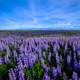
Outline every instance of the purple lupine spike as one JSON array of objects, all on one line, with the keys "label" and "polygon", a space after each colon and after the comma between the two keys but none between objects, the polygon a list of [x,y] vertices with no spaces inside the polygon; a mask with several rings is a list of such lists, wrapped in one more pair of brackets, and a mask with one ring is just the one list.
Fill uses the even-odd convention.
[{"label": "purple lupine spike", "polygon": [[24,74],[23,70],[20,70],[19,73],[19,78],[17,79],[21,80],[25,80],[24,75]]},{"label": "purple lupine spike", "polygon": [[56,52],[57,52],[57,44],[55,44],[53,48],[53,51]]},{"label": "purple lupine spike", "polygon": [[3,64],[4,63],[3,59],[4,58],[0,56],[0,64]]},{"label": "purple lupine spike", "polygon": [[24,66],[24,67],[28,67],[28,59],[25,55],[23,59],[22,58]]},{"label": "purple lupine spike", "polygon": [[65,45],[64,51],[66,51],[68,47],[67,42]]},{"label": "purple lupine spike", "polygon": [[3,46],[1,42],[0,43],[0,51],[3,51]]},{"label": "purple lupine spike", "polygon": [[48,45],[44,45],[45,49],[47,50],[48,49]]},{"label": "purple lupine spike", "polygon": [[62,55],[60,55],[60,62],[62,62]]},{"label": "purple lupine spike", "polygon": [[72,76],[72,80],[78,80],[78,74],[75,72],[73,72]]},{"label": "purple lupine spike", "polygon": [[41,64],[43,67],[44,63],[44,59],[41,57],[40,61],[41,59]]},{"label": "purple lupine spike", "polygon": [[77,47],[77,50],[80,50],[80,43],[78,43],[76,47]]},{"label": "purple lupine spike", "polygon": [[33,67],[33,63],[34,64],[36,60],[36,56],[33,54],[29,54],[28,57],[28,63],[29,67]]},{"label": "purple lupine spike", "polygon": [[49,67],[44,64],[43,68],[44,68],[46,73],[50,72],[49,71]]},{"label": "purple lupine spike", "polygon": [[77,53],[78,56],[80,56],[80,50],[78,50]]},{"label": "purple lupine spike", "polygon": [[52,69],[53,78],[55,79],[58,73],[57,74],[57,69],[58,68],[54,67]]},{"label": "purple lupine spike", "polygon": [[8,46],[6,46],[6,52],[9,57],[10,55],[10,50]]},{"label": "purple lupine spike", "polygon": [[71,60],[71,56],[69,55],[67,55],[67,64],[69,64],[70,66]]},{"label": "purple lupine spike", "polygon": [[76,49],[75,44],[73,42],[73,50],[75,53]]},{"label": "purple lupine spike", "polygon": [[9,71],[9,79],[12,80],[13,80],[13,77]]},{"label": "purple lupine spike", "polygon": [[61,66],[59,65],[57,65],[57,72],[61,75],[62,75]]},{"label": "purple lupine spike", "polygon": [[57,64],[60,64],[60,59],[57,53],[56,56],[56,60]]},{"label": "purple lupine spike", "polygon": [[78,65],[78,69],[80,72],[80,59]]},{"label": "purple lupine spike", "polygon": [[16,80],[16,77],[13,69],[11,68],[9,71],[9,79],[12,80]]},{"label": "purple lupine spike", "polygon": [[17,58],[17,66],[19,70],[22,70],[24,67],[22,62],[20,58]]},{"label": "purple lupine spike", "polygon": [[43,52],[43,55],[46,60],[46,52]]},{"label": "purple lupine spike", "polygon": [[76,59],[74,61],[74,69],[77,70],[78,70],[78,63]]},{"label": "purple lupine spike", "polygon": [[41,59],[41,65],[44,69],[46,73],[48,73],[50,69],[50,67],[49,67],[45,64],[44,63],[44,59]]},{"label": "purple lupine spike", "polygon": [[74,53],[74,61],[76,58],[76,53]]},{"label": "purple lupine spike", "polygon": [[32,58],[28,59],[28,63],[29,67],[32,67],[33,65],[32,59],[30,59]]},{"label": "purple lupine spike", "polygon": [[6,64],[10,63],[10,60],[7,54],[4,58],[4,60]]},{"label": "purple lupine spike", "polygon": [[51,53],[49,53],[48,60],[50,63],[51,59]]},{"label": "purple lupine spike", "polygon": [[14,59],[15,58],[17,58],[17,53],[15,49],[13,52]]},{"label": "purple lupine spike", "polygon": [[50,80],[50,78],[46,72],[43,77],[43,80]]}]

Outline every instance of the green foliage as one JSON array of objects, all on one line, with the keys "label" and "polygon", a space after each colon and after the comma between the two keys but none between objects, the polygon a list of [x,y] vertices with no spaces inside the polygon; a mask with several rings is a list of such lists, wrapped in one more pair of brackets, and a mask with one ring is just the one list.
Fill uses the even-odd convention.
[{"label": "green foliage", "polygon": [[67,48],[66,52],[69,54],[71,50],[70,48]]},{"label": "green foliage", "polygon": [[49,52],[46,52],[46,59],[48,62],[48,58]]},{"label": "green foliage", "polygon": [[5,51],[0,51],[0,56],[3,57],[6,55],[6,51],[4,50]]},{"label": "green foliage", "polygon": [[61,76],[58,74],[56,78],[56,80],[63,80]]},{"label": "green foliage", "polygon": [[13,57],[11,57],[10,62],[10,63],[15,69],[16,64]]},{"label": "green foliage", "polygon": [[33,80],[38,80],[36,79],[41,80],[42,77],[44,73],[44,69],[41,67],[40,62],[41,61],[37,61],[37,62],[31,69],[29,68],[25,68],[24,71],[26,77],[30,79],[31,77],[32,79]]},{"label": "green foliage", "polygon": [[45,61],[44,59],[44,64],[48,64],[46,59]]},{"label": "green foliage", "polygon": [[66,74],[68,78],[72,78],[71,77],[73,70],[70,66],[67,65],[65,60],[64,59],[61,63],[62,68],[63,70]]},{"label": "green foliage", "polygon": [[62,46],[60,49],[60,53],[64,59],[64,48]]},{"label": "green foliage", "polygon": [[65,60],[62,60],[61,64],[63,71],[65,69],[66,65],[66,64]]},{"label": "green foliage", "polygon": [[10,52],[10,63],[6,65],[8,65],[8,68],[15,68],[16,64],[15,60],[14,62],[13,51],[14,49],[14,45],[10,44],[7,46],[9,46]]},{"label": "green foliage", "polygon": [[9,48],[12,53],[14,49],[14,45],[10,44],[9,43]]},{"label": "green foliage", "polygon": [[1,66],[0,64],[0,76],[1,76],[3,80],[7,80],[8,72],[7,65],[6,64],[2,64]]},{"label": "green foliage", "polygon": [[8,69],[13,68],[17,67],[16,66],[16,62],[15,62],[13,57],[10,57],[10,63],[8,65],[7,63]]},{"label": "green foliage", "polygon": [[50,67],[56,66],[56,61],[54,53],[50,54],[52,55],[51,58],[50,64],[49,62]]},{"label": "green foliage", "polygon": [[36,74],[35,75],[35,77],[34,75],[35,79],[39,79],[43,76],[44,72],[44,69],[41,67],[39,59],[35,65],[34,65],[32,69],[32,73]]},{"label": "green foliage", "polygon": [[31,77],[31,69],[25,68],[24,71],[26,77]]},{"label": "green foliage", "polygon": [[71,68],[67,66],[65,70],[65,72],[68,78],[71,78],[73,72],[72,68]]}]

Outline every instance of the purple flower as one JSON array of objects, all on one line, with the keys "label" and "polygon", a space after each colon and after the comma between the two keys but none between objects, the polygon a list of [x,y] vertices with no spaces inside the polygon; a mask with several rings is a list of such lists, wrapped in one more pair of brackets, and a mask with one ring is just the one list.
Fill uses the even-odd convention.
[{"label": "purple flower", "polygon": [[57,68],[55,67],[52,68],[52,72],[54,79],[56,77],[58,73],[57,72]]},{"label": "purple flower", "polygon": [[49,53],[48,58],[49,63],[51,60],[51,53]]},{"label": "purple flower", "polygon": [[80,71],[80,61],[79,59],[78,68]]},{"label": "purple flower", "polygon": [[67,64],[69,64],[70,66],[71,60],[71,56],[69,55],[67,55]]},{"label": "purple flower", "polygon": [[78,80],[78,74],[75,72],[73,72],[72,76],[72,80]]},{"label": "purple flower", "polygon": [[16,76],[13,69],[11,68],[9,71],[9,79],[12,80],[16,80]]},{"label": "purple flower", "polygon": [[44,68],[46,73],[48,73],[49,69],[49,67],[44,64]]},{"label": "purple flower", "polygon": [[62,75],[61,66],[59,65],[57,65],[57,72],[61,75]]},{"label": "purple flower", "polygon": [[62,62],[62,55],[60,55],[60,62]]},{"label": "purple flower", "polygon": [[77,70],[78,70],[78,63],[76,59],[74,61],[74,69]]},{"label": "purple flower", "polygon": [[4,63],[3,58],[4,57],[0,57],[0,64],[3,64]]},{"label": "purple flower", "polygon": [[18,77],[19,75],[19,80],[25,80],[24,75],[24,73],[22,69],[20,72],[19,70],[19,74]]},{"label": "purple flower", "polygon": [[5,63],[8,63],[6,64],[10,63],[10,61],[8,56],[7,54],[4,58]]},{"label": "purple flower", "polygon": [[43,52],[43,56],[46,60],[46,52]]},{"label": "purple flower", "polygon": [[43,80],[50,80],[50,76],[49,78],[48,74],[45,73],[43,77]]},{"label": "purple flower", "polygon": [[15,49],[13,52],[14,58],[17,58],[17,53]]},{"label": "purple flower", "polygon": [[60,64],[60,59],[58,55],[56,53],[56,60],[57,64]]},{"label": "purple flower", "polygon": [[36,56],[33,54],[29,54],[28,57],[28,65],[29,67],[33,67],[33,65],[36,61]]}]

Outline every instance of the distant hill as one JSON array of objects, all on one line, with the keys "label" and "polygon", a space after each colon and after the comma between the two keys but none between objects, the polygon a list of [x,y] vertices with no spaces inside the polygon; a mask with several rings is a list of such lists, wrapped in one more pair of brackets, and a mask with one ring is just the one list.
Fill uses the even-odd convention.
[{"label": "distant hill", "polygon": [[76,35],[80,35],[80,30],[1,30],[0,32],[0,36],[6,36],[11,35],[24,36],[29,36],[27,37],[32,36],[39,36],[52,35],[63,35],[67,36]]}]

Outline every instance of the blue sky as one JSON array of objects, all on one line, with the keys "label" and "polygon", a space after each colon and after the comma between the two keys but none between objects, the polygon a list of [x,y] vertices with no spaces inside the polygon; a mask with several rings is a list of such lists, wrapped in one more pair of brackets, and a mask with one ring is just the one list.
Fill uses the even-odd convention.
[{"label": "blue sky", "polygon": [[0,0],[0,28],[1,30],[6,29],[4,30],[11,29],[25,29],[23,30],[32,29],[58,29],[56,30],[61,29],[69,29],[71,30],[76,29],[80,29],[80,0]]}]

